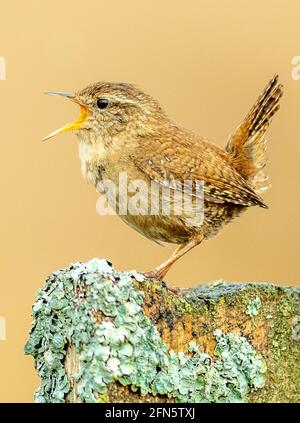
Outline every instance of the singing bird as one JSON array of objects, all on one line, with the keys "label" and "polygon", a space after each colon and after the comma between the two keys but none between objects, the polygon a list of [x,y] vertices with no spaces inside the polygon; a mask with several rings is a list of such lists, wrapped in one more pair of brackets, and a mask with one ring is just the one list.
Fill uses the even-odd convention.
[{"label": "singing bird", "polygon": [[[170,203],[175,203],[175,194],[182,189],[184,181],[202,181],[203,220],[193,223],[191,216],[198,193],[192,188],[186,193],[190,197],[192,206],[181,213],[164,213],[159,209],[158,213],[119,213],[121,218],[133,228],[148,238],[159,243],[171,243],[179,246],[171,257],[153,270],[144,273],[147,278],[162,279],[175,261],[203,241],[217,234],[224,226],[251,206],[267,207],[260,195],[269,185],[263,169],[266,163],[265,153],[266,145],[265,133],[273,116],[279,108],[279,100],[283,94],[282,86],[275,75],[237,129],[230,136],[224,149],[214,144],[207,139],[176,124],[167,114],[156,100],[132,84],[101,82],[90,85],[75,93],[52,92],[48,93],[66,97],[80,106],[81,116],[74,122],[66,125],[47,136],[44,140],[66,131],[74,131],[79,139],[79,153],[83,177],[96,187],[104,178],[116,183],[118,201],[123,201],[124,191],[119,188],[119,177],[121,172],[126,172],[128,183],[135,180],[142,180],[150,190],[154,183],[160,187],[168,186],[174,197],[170,196]],[[157,190],[156,198],[161,205],[163,195]]]}]

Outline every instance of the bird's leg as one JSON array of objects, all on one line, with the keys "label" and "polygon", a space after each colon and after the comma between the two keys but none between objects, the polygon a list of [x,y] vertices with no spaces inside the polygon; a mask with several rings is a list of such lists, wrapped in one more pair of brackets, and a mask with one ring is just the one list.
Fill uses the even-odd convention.
[{"label": "bird's leg", "polygon": [[180,244],[172,254],[169,259],[168,259],[160,265],[153,270],[147,272],[143,272],[143,275],[148,278],[158,279],[162,279],[171,267],[174,262],[173,263],[173,258],[178,254],[180,250],[182,250],[185,245],[186,244]]},{"label": "bird's leg", "polygon": [[145,277],[150,278],[161,280],[166,274],[173,264],[181,257],[193,248],[199,244],[200,244],[203,239],[203,236],[191,239],[188,243],[180,245],[171,256],[171,257],[156,268],[154,270],[147,272],[143,273]]}]

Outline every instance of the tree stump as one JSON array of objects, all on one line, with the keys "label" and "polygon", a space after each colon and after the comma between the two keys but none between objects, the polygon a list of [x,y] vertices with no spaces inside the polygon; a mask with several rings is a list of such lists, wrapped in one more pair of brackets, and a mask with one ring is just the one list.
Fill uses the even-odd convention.
[{"label": "tree stump", "polygon": [[55,272],[48,278],[43,289],[39,291],[33,309],[33,323],[25,351],[35,358],[35,366],[41,379],[41,384],[35,395],[36,402],[268,402],[300,402],[300,288],[282,287],[267,283],[231,283],[219,282],[189,289],[184,296],[170,293],[163,282],[147,280],[137,272],[118,272],[105,260],[94,259],[86,263],[75,263],[66,269]]}]

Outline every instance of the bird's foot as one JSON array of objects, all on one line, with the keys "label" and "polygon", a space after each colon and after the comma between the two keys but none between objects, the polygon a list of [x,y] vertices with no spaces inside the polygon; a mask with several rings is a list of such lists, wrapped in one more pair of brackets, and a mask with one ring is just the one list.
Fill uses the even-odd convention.
[{"label": "bird's foot", "polygon": [[171,287],[164,281],[163,280],[163,278],[166,272],[165,273],[165,268],[164,271],[163,271],[155,269],[151,271],[142,273],[145,278],[149,279],[153,279],[157,280],[162,281],[164,285],[165,285],[167,289],[169,294],[174,295],[180,295],[182,296],[186,294],[188,289],[185,288]]},{"label": "bird's foot", "polygon": [[168,293],[172,295],[185,296],[187,294],[188,290],[188,288],[171,287],[164,282],[164,283],[166,286]]},{"label": "bird's foot", "polygon": [[154,270],[141,273],[143,274],[145,278],[150,279],[163,280],[163,276],[164,277],[166,272],[161,270],[162,269],[154,269]]}]

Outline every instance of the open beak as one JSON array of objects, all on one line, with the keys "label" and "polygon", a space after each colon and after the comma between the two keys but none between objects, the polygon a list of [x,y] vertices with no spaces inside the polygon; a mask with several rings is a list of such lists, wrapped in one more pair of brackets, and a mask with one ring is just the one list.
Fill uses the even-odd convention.
[{"label": "open beak", "polygon": [[88,115],[88,111],[87,107],[78,102],[74,93],[56,92],[47,92],[44,94],[51,95],[56,95],[65,97],[77,103],[80,107],[81,113],[79,117],[76,121],[73,122],[65,125],[59,129],[54,131],[44,138],[42,141],[45,141],[61,133],[68,131],[79,129],[82,125],[86,119]]}]

